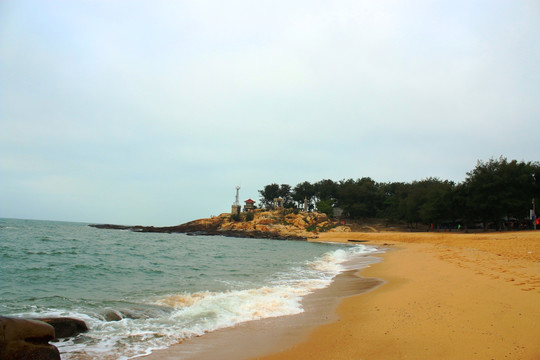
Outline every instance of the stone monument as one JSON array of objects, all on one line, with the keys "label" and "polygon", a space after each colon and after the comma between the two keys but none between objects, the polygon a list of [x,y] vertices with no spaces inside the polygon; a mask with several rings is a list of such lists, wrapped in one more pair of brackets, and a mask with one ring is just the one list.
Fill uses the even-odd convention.
[{"label": "stone monument", "polygon": [[236,186],[236,198],[234,204],[233,203],[232,208],[231,215],[234,216],[239,216],[241,212],[241,206],[239,200],[239,194],[240,186]]}]

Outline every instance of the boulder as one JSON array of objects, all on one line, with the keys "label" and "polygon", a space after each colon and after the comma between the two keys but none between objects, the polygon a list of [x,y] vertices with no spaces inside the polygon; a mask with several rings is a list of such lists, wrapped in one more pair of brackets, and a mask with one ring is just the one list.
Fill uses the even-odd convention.
[{"label": "boulder", "polygon": [[126,309],[119,310],[109,309],[103,315],[105,320],[108,321],[120,321],[124,319],[130,319],[149,318],[149,316],[147,315],[141,314],[137,314],[136,312]]},{"label": "boulder", "polygon": [[104,319],[107,321],[119,321],[123,319],[123,317],[121,313],[117,311],[113,310],[109,310],[104,313]]},{"label": "boulder", "polygon": [[0,360],[60,360],[59,350],[48,342],[55,338],[55,332],[54,327],[46,323],[39,321],[14,318],[0,317]]},{"label": "boulder", "polygon": [[81,333],[88,331],[88,327],[84,321],[78,319],[66,317],[60,317],[56,318],[41,318],[35,319],[46,323],[54,327],[55,331],[55,338],[57,339],[73,337],[78,335]]}]

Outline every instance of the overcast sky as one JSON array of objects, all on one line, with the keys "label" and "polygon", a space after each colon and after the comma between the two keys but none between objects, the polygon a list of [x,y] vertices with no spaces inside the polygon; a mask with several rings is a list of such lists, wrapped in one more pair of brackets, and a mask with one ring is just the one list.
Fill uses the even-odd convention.
[{"label": "overcast sky", "polygon": [[461,182],[478,161],[501,156],[524,161],[539,161],[540,127],[540,2],[536,0],[362,1],[338,0],[122,1],[47,1],[5,0],[0,2],[0,217],[153,225],[172,225],[229,211],[239,183],[241,199],[259,199],[258,190],[273,182],[295,185],[302,181],[337,180],[368,176],[379,182],[420,180],[430,176]]}]

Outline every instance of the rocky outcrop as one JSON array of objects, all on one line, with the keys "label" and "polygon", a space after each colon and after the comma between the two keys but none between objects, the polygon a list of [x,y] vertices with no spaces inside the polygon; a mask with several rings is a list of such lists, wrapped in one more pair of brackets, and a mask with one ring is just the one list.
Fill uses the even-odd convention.
[{"label": "rocky outcrop", "polygon": [[54,327],[41,321],[0,317],[0,360],[60,360],[59,350],[48,342],[55,338],[55,332]]},{"label": "rocky outcrop", "polygon": [[294,240],[305,240],[309,238],[316,238],[319,232],[334,231],[351,231],[347,226],[340,226],[328,218],[326,214],[316,213],[297,212],[286,209],[270,211],[257,210],[249,215],[245,213],[237,220],[232,219],[230,214],[226,213],[216,217],[201,219],[193,221],[180,225],[168,227],[109,225],[88,225],[93,227],[105,229],[119,229],[140,232],[185,233],[192,235],[218,235],[251,238],[264,238]]},{"label": "rocky outcrop", "polygon": [[67,317],[59,317],[57,318],[39,318],[35,319],[46,323],[54,327],[55,333],[55,339],[74,337],[89,330],[85,322],[81,320]]},{"label": "rocky outcrop", "polygon": [[344,226],[340,226],[334,221],[328,218],[326,214],[320,213],[315,213],[297,212],[285,209],[271,211],[256,211],[253,215],[253,219],[249,219],[244,213],[244,218],[239,221],[234,221],[230,219],[222,223],[219,228],[223,231],[240,231],[246,234],[273,234],[276,238],[295,239],[301,239],[316,238],[320,232],[333,231],[346,231],[350,229]]},{"label": "rocky outcrop", "polygon": [[220,216],[207,219],[202,219],[193,221],[183,224],[174,226],[166,227],[143,226],[139,225],[131,226],[108,224],[92,224],[88,226],[101,229],[128,230],[138,232],[172,233],[199,233],[207,235],[216,235],[223,218]]}]

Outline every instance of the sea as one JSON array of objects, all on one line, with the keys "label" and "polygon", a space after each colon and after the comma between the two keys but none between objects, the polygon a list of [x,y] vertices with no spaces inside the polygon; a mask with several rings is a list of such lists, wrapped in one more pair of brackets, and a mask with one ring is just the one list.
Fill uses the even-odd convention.
[{"label": "sea", "polygon": [[81,223],[10,219],[0,219],[0,316],[25,318],[48,317],[74,317],[85,321],[90,330],[83,334],[56,342],[63,359],[127,359],[139,357],[187,339],[244,322],[273,317],[303,313],[302,299],[310,293],[329,286],[333,279],[354,264],[354,268],[369,266],[369,256],[378,252],[377,248],[360,244],[340,244],[212,236],[192,236],[178,233],[166,234],[97,229]]}]

